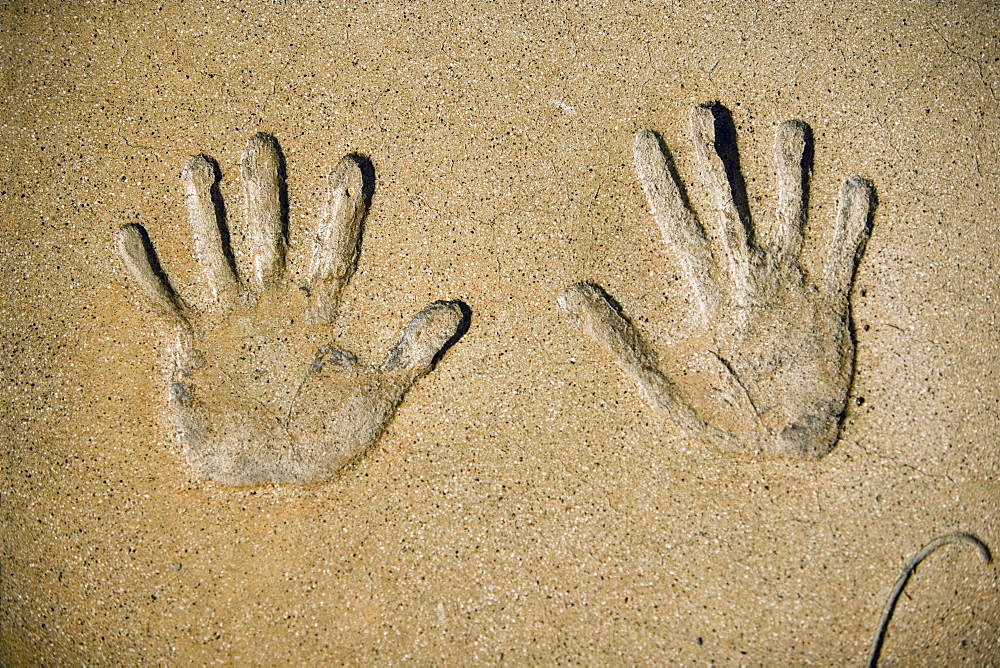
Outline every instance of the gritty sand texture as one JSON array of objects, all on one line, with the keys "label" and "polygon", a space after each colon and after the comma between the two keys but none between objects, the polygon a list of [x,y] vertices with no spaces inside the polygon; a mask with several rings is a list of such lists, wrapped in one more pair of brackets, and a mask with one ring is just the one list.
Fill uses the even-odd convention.
[{"label": "gritty sand texture", "polygon": [[[402,663],[461,664],[587,663],[862,664],[903,567],[938,536],[968,531],[1000,551],[1000,333],[997,328],[1000,179],[1000,10],[992,3],[541,3],[491,5],[304,2],[53,3],[11,2],[0,7],[1,96],[0,368],[0,664]],[[462,301],[472,311],[468,331],[407,394],[373,450],[325,483],[233,487],[204,479],[186,461],[168,410],[170,328],[130,278],[113,240],[123,224],[145,228],[178,295],[196,295],[201,277],[180,171],[201,153],[219,165],[237,267],[250,267],[254,235],[243,223],[243,149],[258,131],[273,136],[281,146],[288,183],[288,274],[305,282],[314,233],[329,200],[327,176],[346,154],[366,157],[376,182],[358,259],[326,342],[368,364],[384,360],[411,316],[436,300]],[[840,185],[854,174],[872,183],[878,203],[851,297],[856,347],[854,375],[837,445],[819,459],[772,458],[705,447],[651,407],[608,354],[560,315],[555,300],[569,286],[588,280],[612,294],[650,348],[662,351],[694,331],[696,306],[680,259],[663,243],[633,163],[633,138],[646,129],[664,138],[695,212],[712,210],[690,134],[691,108],[718,101],[732,113],[753,221],[769,226],[779,188],[772,143],[778,123],[798,119],[813,129],[814,157],[802,265],[815,276],[833,239]],[[1000,570],[963,543],[948,543],[928,555],[910,577],[884,638],[883,665],[1000,663]],[[311,364],[316,342],[288,336],[290,364]],[[224,351],[255,345],[234,329]]]}]

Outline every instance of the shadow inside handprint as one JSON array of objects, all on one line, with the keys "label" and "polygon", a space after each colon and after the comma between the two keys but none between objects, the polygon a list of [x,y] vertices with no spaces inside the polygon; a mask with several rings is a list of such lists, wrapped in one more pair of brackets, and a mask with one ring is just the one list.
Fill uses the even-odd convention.
[{"label": "shadow inside handprint", "polygon": [[731,114],[718,103],[694,108],[691,131],[703,176],[717,211],[707,232],[692,210],[667,149],[652,131],[638,133],[634,147],[635,167],[665,242],[675,254],[692,289],[704,326],[702,334],[658,354],[648,345],[614,300],[598,285],[586,281],[569,287],[558,300],[562,311],[618,361],[619,365],[636,383],[647,401],[694,438],[777,455],[810,458],[826,454],[836,442],[853,374],[854,344],[850,321],[849,291],[870,231],[875,201],[874,188],[858,176],[843,183],[834,235],[821,276],[812,278],[800,264],[808,197],[808,179],[812,153],[810,130],[799,121],[784,122],[776,130],[775,154],[778,170],[778,198],[776,215],[771,226],[753,225],[739,163]]},{"label": "shadow inside handprint", "polygon": [[[275,138],[260,133],[249,141],[243,160],[244,203],[243,222],[250,266],[241,279],[230,247],[226,219],[218,193],[219,170],[205,155],[193,158],[182,173],[197,257],[203,276],[195,302],[189,305],[171,286],[145,230],[137,225],[124,225],[116,235],[116,247],[136,285],[174,330],[168,403],[188,461],[203,476],[230,485],[319,481],[328,479],[375,445],[408,391],[468,329],[472,312],[460,301],[434,301],[411,319],[394,347],[379,364],[363,364],[355,354],[333,345],[329,325],[336,320],[341,294],[357,267],[365,218],[374,190],[374,169],[365,157],[349,154],[331,171],[326,208],[313,239],[306,285],[295,285],[285,268],[288,212],[283,159]],[[311,357],[298,354],[310,344],[316,352]]]}]

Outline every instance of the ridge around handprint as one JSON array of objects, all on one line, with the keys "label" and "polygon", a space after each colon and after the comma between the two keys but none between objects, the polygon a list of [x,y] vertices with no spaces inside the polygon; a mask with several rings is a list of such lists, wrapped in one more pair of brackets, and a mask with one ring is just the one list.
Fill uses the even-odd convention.
[{"label": "ridge around handprint", "polygon": [[[871,228],[876,193],[868,182],[856,176],[843,182],[834,234],[822,274],[814,279],[799,265],[808,198],[811,140],[809,128],[799,120],[782,123],[776,130],[774,149],[778,175],[778,201],[774,222],[766,228],[751,222],[736,149],[735,132],[728,110],[717,103],[694,108],[691,123],[697,159],[717,212],[708,235],[690,206],[667,149],[651,130],[638,133],[633,147],[636,170],[665,243],[677,257],[703,321],[704,333],[657,355],[608,293],[591,281],[569,287],[557,300],[561,311],[614,358],[652,406],[694,439],[772,455],[813,458],[826,454],[836,443],[852,380],[855,348],[850,325],[849,292]],[[708,376],[708,390],[693,391],[689,376]]]},{"label": "ridge around handprint", "polygon": [[[434,367],[440,357],[469,327],[469,309],[460,301],[436,301],[410,319],[396,345],[379,364],[363,364],[354,354],[333,345],[331,334],[342,292],[357,267],[364,220],[374,188],[373,171],[365,158],[348,154],[330,173],[328,202],[313,239],[306,286],[297,286],[286,272],[287,216],[283,160],[276,139],[260,133],[249,140],[243,160],[245,239],[251,268],[246,279],[240,277],[229,242],[228,228],[218,192],[219,173],[213,161],[201,155],[192,158],[182,173],[197,260],[204,277],[194,304],[189,304],[173,289],[144,228],[134,223],[123,226],[116,233],[115,246],[136,286],[174,331],[168,405],[187,460],[201,476],[228,485],[325,481],[375,445],[411,386]],[[313,358],[296,359],[293,350],[316,339]]]}]

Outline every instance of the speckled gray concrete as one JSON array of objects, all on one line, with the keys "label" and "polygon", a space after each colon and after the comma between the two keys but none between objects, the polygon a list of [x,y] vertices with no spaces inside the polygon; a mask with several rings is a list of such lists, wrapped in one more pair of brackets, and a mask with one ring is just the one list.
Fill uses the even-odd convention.
[{"label": "speckled gray concrete", "polygon": [[[134,6],[14,2],[2,8],[3,116],[0,120],[2,389],[0,664],[318,662],[556,663],[861,663],[901,567],[934,536],[967,530],[1000,549],[998,263],[1000,23],[995,9],[964,4],[873,3],[858,10],[832,3],[616,3],[617,9],[532,3],[482,9],[450,5],[285,3]],[[174,441],[164,395],[163,328],[135,295],[113,250],[113,232],[126,222],[143,224],[182,294],[197,277],[179,174],[189,157],[206,151],[225,168],[222,195],[239,201],[239,153],[258,130],[276,136],[287,159],[292,257],[320,212],[328,170],[347,152],[369,156],[378,178],[357,272],[345,292],[334,342],[378,360],[411,314],[433,299],[463,300],[475,314],[467,334],[407,396],[380,442],[366,457],[326,484],[233,489],[197,479]],[[590,279],[614,294],[652,346],[660,348],[692,324],[681,269],[660,243],[631,161],[634,133],[653,127],[668,141],[696,210],[707,207],[686,125],[690,107],[717,99],[733,112],[752,211],[766,217],[776,189],[770,139],[776,123],[797,118],[812,126],[816,145],[806,249],[828,248],[840,182],[855,173],[872,181],[880,200],[851,301],[858,345],[854,382],[839,444],[818,461],[797,461],[708,452],[658,416],[609,358],[557,314],[554,300],[567,284]],[[886,664],[1000,661],[1000,571],[967,548],[949,545],[924,560],[897,608],[882,653]],[[821,266],[819,249],[803,262]]]}]

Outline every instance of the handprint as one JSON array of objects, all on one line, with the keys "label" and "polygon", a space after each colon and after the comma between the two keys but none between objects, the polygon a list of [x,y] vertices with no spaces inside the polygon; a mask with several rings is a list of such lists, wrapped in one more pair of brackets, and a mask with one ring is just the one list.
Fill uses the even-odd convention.
[{"label": "handprint", "polygon": [[[229,485],[323,481],[366,452],[377,442],[410,387],[433,368],[439,357],[468,328],[469,310],[462,302],[437,301],[425,307],[406,325],[397,344],[379,365],[365,365],[352,353],[332,345],[329,325],[336,319],[341,293],[357,266],[364,220],[375,182],[368,161],[357,155],[346,156],[330,174],[328,206],[314,236],[306,286],[296,286],[285,270],[287,217],[282,156],[275,138],[260,133],[249,141],[243,160],[245,238],[252,269],[241,280],[229,243],[228,231],[217,188],[217,166],[203,155],[192,159],[182,173],[197,259],[204,276],[197,305],[186,303],[172,287],[142,226],[125,224],[116,234],[115,245],[137,287],[175,332],[167,401],[188,461],[201,476]],[[290,355],[296,335],[323,340],[312,359],[298,360]],[[297,301],[309,327],[293,311]]]},{"label": "handprint", "polygon": [[806,124],[793,120],[777,127],[774,149],[778,173],[778,196],[776,218],[768,228],[751,223],[736,150],[735,133],[728,111],[717,103],[693,109],[692,132],[702,175],[718,209],[708,236],[692,210],[668,152],[652,131],[638,133],[633,149],[636,170],[665,243],[675,255],[692,290],[705,329],[704,335],[674,346],[658,357],[611,297],[597,285],[586,281],[569,287],[559,298],[560,309],[619,363],[649,403],[693,438],[773,455],[812,458],[826,454],[836,442],[853,375],[854,343],[850,326],[849,293],[870,229],[876,194],[869,183],[856,175],[843,183],[834,235],[821,276],[811,278],[799,263],[808,198],[810,132]]}]

